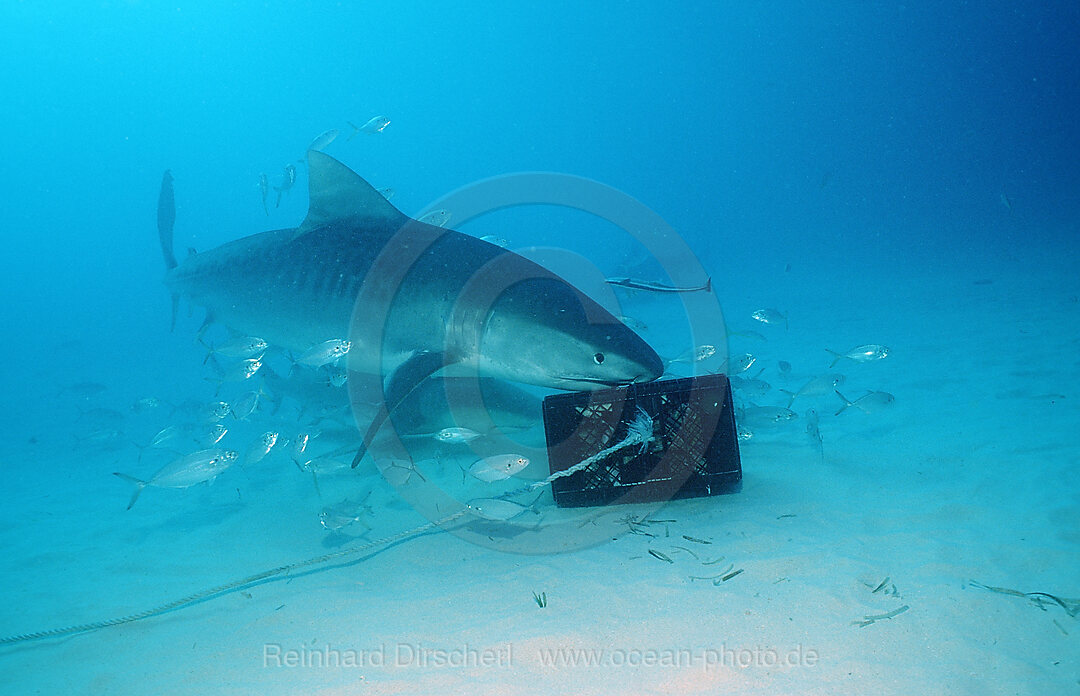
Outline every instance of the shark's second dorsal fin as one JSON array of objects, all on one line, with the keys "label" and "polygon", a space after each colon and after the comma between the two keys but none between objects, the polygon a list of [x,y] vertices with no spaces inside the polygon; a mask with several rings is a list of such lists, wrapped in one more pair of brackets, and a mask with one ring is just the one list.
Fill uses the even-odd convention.
[{"label": "shark's second dorsal fin", "polygon": [[300,236],[312,230],[337,220],[352,217],[360,217],[391,220],[399,223],[407,217],[391,204],[365,180],[339,161],[319,151],[309,150],[307,154],[309,178],[309,209],[306,217],[297,229],[296,236]]}]

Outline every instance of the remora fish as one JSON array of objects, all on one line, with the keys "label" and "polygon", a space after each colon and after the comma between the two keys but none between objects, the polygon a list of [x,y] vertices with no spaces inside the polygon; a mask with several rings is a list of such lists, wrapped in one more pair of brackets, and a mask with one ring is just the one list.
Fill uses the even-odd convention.
[{"label": "remora fish", "polygon": [[[557,275],[511,251],[455,231],[421,223],[405,216],[359,176],[325,153],[308,152],[310,204],[308,214],[299,227],[258,233],[188,257],[179,265],[172,253],[172,224],[159,225],[167,269],[165,282],[175,298],[185,296],[229,328],[299,354],[330,336],[345,336],[354,342],[348,356],[350,390],[360,389],[352,375],[368,375],[376,380],[369,401],[386,401],[364,439],[367,445],[387,415],[425,378],[447,366],[462,366],[471,373],[555,389],[590,390],[657,379],[665,371],[661,359],[647,343],[607,311]],[[162,185],[161,206],[173,205],[172,178],[167,175]],[[171,222],[172,213],[159,213],[159,221]],[[381,376],[389,373],[384,393]]]},{"label": "remora fish", "polygon": [[608,278],[604,281],[611,285],[632,289],[671,293],[678,293],[697,292],[702,291],[706,292],[711,291],[711,277],[707,278],[705,283],[700,286],[681,287],[669,285],[647,280],[643,280],[626,277],[618,277],[614,278]]}]

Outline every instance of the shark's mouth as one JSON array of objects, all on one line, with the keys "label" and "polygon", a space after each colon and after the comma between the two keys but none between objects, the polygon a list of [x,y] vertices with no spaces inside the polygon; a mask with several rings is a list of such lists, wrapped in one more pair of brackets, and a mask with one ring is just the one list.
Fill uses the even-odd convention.
[{"label": "shark's mouth", "polygon": [[615,387],[626,386],[643,380],[641,375],[627,380],[613,380],[581,375],[559,375],[554,378],[560,382],[593,384],[608,387]]}]

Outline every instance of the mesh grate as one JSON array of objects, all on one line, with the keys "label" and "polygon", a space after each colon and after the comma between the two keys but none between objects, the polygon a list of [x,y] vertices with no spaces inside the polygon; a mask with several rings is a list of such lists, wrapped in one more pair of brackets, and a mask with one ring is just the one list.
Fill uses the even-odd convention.
[{"label": "mesh grate", "polygon": [[653,438],[644,449],[631,446],[551,484],[556,503],[562,507],[570,507],[664,500],[674,498],[711,495],[738,490],[741,483],[741,469],[729,383],[723,375],[708,375],[596,391],[552,395],[544,400],[544,415],[551,473],[565,470],[625,438],[639,407],[654,419]]}]

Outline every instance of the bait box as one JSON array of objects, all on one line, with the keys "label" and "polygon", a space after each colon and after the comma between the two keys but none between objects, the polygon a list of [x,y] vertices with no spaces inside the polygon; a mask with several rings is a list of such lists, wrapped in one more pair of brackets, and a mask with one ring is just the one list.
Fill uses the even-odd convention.
[{"label": "bait box", "polygon": [[653,437],[644,448],[634,443],[572,474],[552,481],[553,498],[559,507],[578,507],[628,503],[653,502],[680,498],[708,496],[741,490],[742,473],[730,386],[725,375],[706,375],[697,377],[666,380],[588,392],[578,392],[550,395],[543,401],[543,413],[551,474],[566,470],[625,439],[641,408],[653,419]]}]

